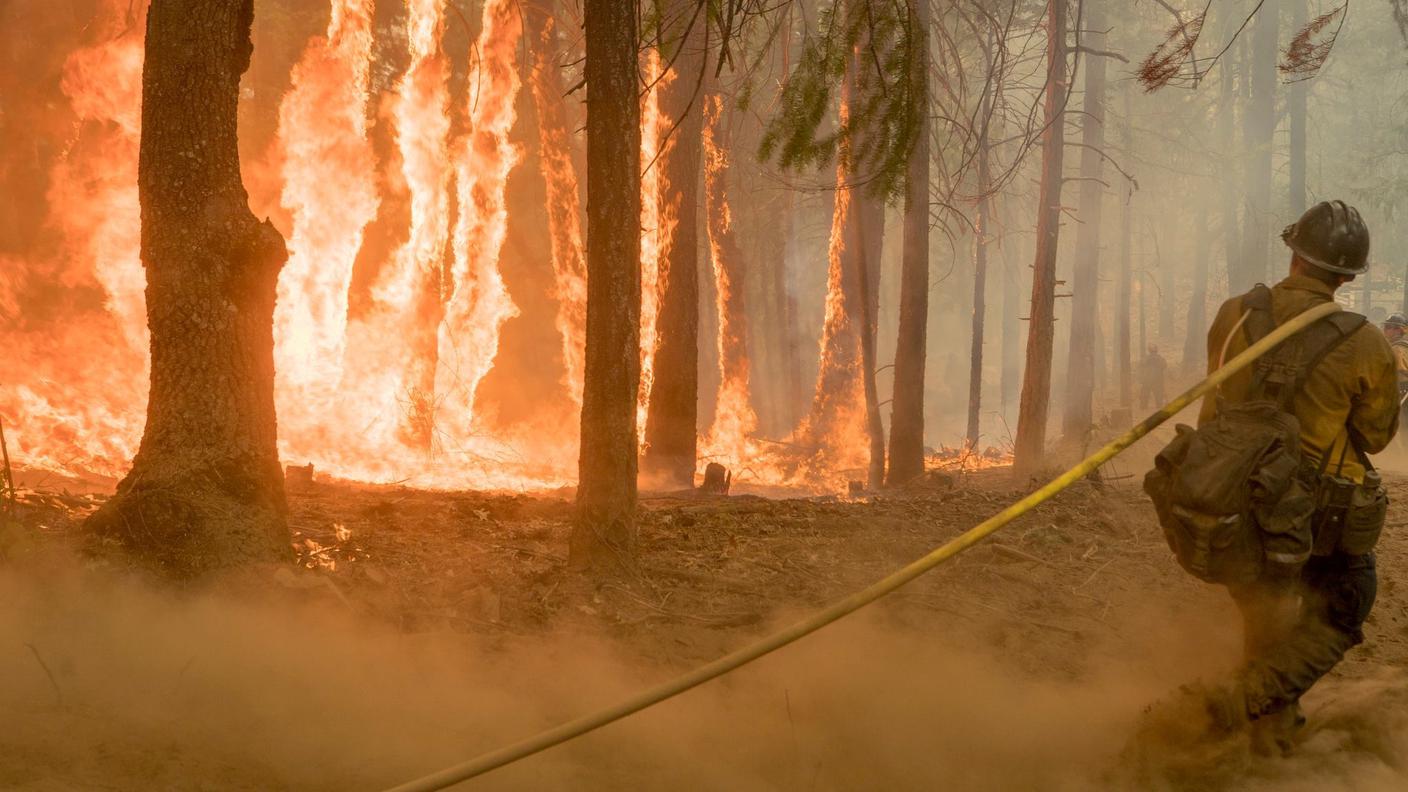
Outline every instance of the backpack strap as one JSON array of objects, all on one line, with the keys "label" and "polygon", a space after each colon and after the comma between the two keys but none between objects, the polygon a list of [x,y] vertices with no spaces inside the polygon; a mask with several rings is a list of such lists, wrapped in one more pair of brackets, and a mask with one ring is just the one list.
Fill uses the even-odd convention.
[{"label": "backpack strap", "polygon": [[1272,299],[1271,290],[1264,284],[1258,283],[1243,297],[1242,307],[1249,312],[1244,325],[1244,331],[1248,347],[1253,345],[1273,331],[1276,325],[1272,311]]},{"label": "backpack strap", "polygon": [[1290,411],[1295,397],[1302,391],[1309,377],[1325,358],[1368,322],[1363,315],[1345,311],[1340,311],[1323,318],[1285,341],[1258,363],[1252,391],[1262,398],[1276,402],[1282,410]]}]

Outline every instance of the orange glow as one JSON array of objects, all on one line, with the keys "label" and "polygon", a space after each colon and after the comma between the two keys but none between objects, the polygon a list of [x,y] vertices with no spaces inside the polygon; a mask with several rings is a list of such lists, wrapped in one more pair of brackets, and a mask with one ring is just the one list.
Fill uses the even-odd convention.
[{"label": "orange glow", "polygon": [[[329,0],[327,29],[304,45],[278,106],[278,126],[265,176],[283,209],[274,212],[289,245],[273,316],[279,440],[283,461],[344,479],[438,487],[537,489],[572,484],[577,468],[577,437],[501,427],[476,401],[478,387],[508,346],[499,344],[517,310],[502,273],[506,254],[509,179],[521,157],[513,135],[538,137],[546,194],[553,274],[550,283],[532,284],[556,300],[556,338],[548,336],[548,353],[561,343],[563,391],[552,408],[581,406],[587,293],[581,197],[571,144],[576,126],[559,67],[551,18],[535,33],[524,59],[522,11],[512,0],[486,0],[476,39],[455,75],[445,41],[447,22],[443,0],[408,0],[404,34],[409,58],[385,86],[373,76],[374,0]],[[58,156],[46,188],[52,246],[0,262],[0,337],[17,376],[0,391],[0,406],[13,456],[24,466],[115,477],[125,473],[142,434],[148,383],[148,351],[137,181],[145,3],[101,0],[84,45],[67,55],[60,86],[75,120],[68,139],[49,141]],[[709,251],[717,290],[720,374],[714,421],[699,447],[707,461],[721,461],[747,483],[835,491],[865,465],[858,329],[847,306],[845,251],[850,195],[837,190],[821,366],[812,415],[786,448],[760,440],[752,404],[742,254],[727,193],[730,164],[720,97],[710,96],[692,107],[705,114],[703,147]],[[660,161],[675,123],[661,108],[661,94],[671,76],[654,50],[641,60],[641,295],[639,420],[642,428],[653,382],[660,295],[679,198]],[[537,129],[515,129],[517,103],[526,78],[536,107]],[[541,295],[521,294],[518,303],[537,306]]]},{"label": "orange glow", "polygon": [[[3,340],[10,378],[0,392],[0,414],[4,414],[11,455],[26,464],[54,469],[83,470],[106,476],[122,475],[136,450],[145,414],[148,356],[137,181],[145,2],[103,0],[86,32],[92,44],[73,51],[64,62],[60,86],[76,121],[67,140],[52,142],[65,152],[49,174],[48,221],[60,241],[54,260],[0,261],[0,306],[18,322]],[[25,289],[64,288],[62,315],[52,319],[33,315]]]}]

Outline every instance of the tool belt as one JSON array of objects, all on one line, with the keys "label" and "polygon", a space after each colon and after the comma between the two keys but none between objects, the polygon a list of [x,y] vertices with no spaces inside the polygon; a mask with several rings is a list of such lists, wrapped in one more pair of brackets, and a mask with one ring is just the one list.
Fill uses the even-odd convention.
[{"label": "tool belt", "polygon": [[1374,550],[1385,523],[1388,504],[1388,497],[1378,471],[1367,469],[1363,483],[1348,478],[1320,473],[1314,465],[1302,467],[1301,478],[1315,498],[1315,512],[1312,521],[1312,556],[1325,556],[1333,554],[1364,555]]}]

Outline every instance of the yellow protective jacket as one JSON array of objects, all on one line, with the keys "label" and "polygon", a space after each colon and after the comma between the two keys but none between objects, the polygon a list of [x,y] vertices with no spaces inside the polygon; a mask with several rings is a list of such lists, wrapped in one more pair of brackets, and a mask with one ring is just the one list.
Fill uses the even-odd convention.
[{"label": "yellow protective jacket", "polygon": [[[1302,450],[1307,457],[1318,462],[1329,454],[1327,472],[1360,481],[1365,471],[1352,449],[1346,448],[1349,427],[1357,432],[1363,452],[1371,454],[1384,450],[1397,431],[1399,413],[1396,357],[1385,336],[1375,327],[1367,323],[1325,357],[1308,377],[1292,408],[1300,423]],[[1311,277],[1292,275],[1271,288],[1272,315],[1278,325],[1314,306],[1333,300],[1333,288]],[[1227,343],[1228,335],[1245,314],[1242,295],[1227,300],[1221,307],[1208,334],[1209,373],[1217,368],[1226,342],[1226,360],[1249,347],[1243,328]],[[1221,388],[1221,397],[1233,404],[1245,399],[1251,387],[1254,366],[1233,375]],[[1204,398],[1199,420],[1200,425],[1211,419],[1217,412],[1217,400],[1211,395]]]},{"label": "yellow protective jacket", "polygon": [[1397,369],[1400,381],[1408,380],[1408,336],[1395,341],[1391,343],[1391,349],[1395,356],[1397,365]]}]

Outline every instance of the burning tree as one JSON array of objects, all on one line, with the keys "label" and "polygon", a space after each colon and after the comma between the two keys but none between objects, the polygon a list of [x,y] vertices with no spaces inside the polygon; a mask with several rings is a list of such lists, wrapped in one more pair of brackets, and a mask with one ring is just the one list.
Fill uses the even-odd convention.
[{"label": "burning tree", "polygon": [[145,431],[131,469],[112,500],[89,521],[94,530],[171,576],[186,577],[238,561],[279,560],[291,557],[282,476],[276,447],[272,332],[276,279],[286,257],[283,239],[272,226],[251,214],[241,177],[236,135],[236,113],[240,77],[250,64],[253,3],[212,0],[154,0],[147,15],[138,183],[142,214],[142,258],[147,274],[147,314],[151,335],[151,386]]},{"label": "burning tree", "polygon": [[587,118],[587,275],[586,343],[576,518],[571,540],[571,556],[575,565],[601,568],[630,562],[634,551],[638,436],[637,400],[640,378],[640,136],[636,50],[638,20],[633,5],[615,0],[585,0],[586,82],[589,100]]}]

